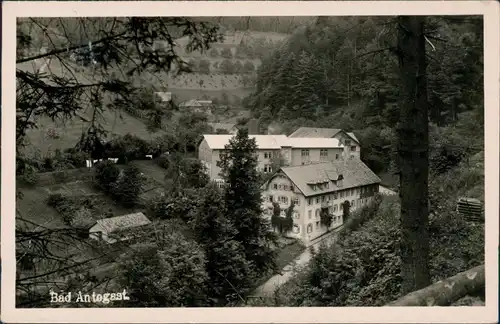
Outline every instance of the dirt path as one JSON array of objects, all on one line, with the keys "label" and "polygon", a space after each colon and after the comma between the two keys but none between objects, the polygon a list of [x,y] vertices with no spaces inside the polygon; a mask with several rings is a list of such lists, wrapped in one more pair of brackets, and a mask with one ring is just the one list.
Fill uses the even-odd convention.
[{"label": "dirt path", "polygon": [[324,242],[329,245],[335,242],[337,236],[337,232],[343,227],[340,227],[327,234],[316,240],[313,240],[307,247],[303,253],[293,261],[282,269],[281,274],[278,274],[272,277],[267,281],[256,289],[251,295],[254,297],[270,297],[274,293],[275,289],[282,285],[292,278],[294,274],[294,270],[307,265],[310,261],[312,257],[310,249],[311,245],[315,250],[319,247],[321,242]]}]

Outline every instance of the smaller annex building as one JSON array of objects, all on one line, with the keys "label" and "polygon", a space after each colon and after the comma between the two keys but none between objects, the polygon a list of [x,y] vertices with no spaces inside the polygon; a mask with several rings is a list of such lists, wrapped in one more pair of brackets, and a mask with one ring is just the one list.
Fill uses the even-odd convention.
[{"label": "smaller annex building", "polygon": [[121,216],[101,219],[96,221],[96,222],[89,230],[89,238],[106,242],[111,244],[120,241],[125,241],[130,239],[135,236],[137,229],[146,225],[151,224],[151,221],[141,212],[130,214]]}]

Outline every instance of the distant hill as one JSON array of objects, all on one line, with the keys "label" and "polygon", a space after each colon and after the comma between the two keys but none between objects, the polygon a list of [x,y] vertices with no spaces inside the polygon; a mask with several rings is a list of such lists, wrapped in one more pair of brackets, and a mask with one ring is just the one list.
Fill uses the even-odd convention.
[{"label": "distant hill", "polygon": [[[224,41],[214,44],[209,52],[190,52],[186,50],[187,38],[178,39],[176,49],[181,57],[187,62],[192,61],[196,66],[202,61],[206,65],[203,74],[196,70],[200,68],[195,66],[193,72],[175,76],[166,72],[160,73],[150,73],[146,72],[134,80],[135,85],[139,87],[146,87],[150,86],[156,91],[167,91],[172,92],[174,100],[179,103],[191,99],[210,99],[225,104],[238,104],[242,99],[250,94],[254,88],[256,70],[261,63],[261,57],[279,42],[287,38],[287,34],[247,31],[243,32],[229,32],[224,35]],[[89,127],[93,108],[89,107],[80,112],[78,116],[68,121],[53,121],[49,118],[41,117],[37,120],[38,128],[28,131],[27,138],[31,145],[26,146],[26,154],[38,150],[43,154],[58,148],[62,149],[75,146],[83,131]],[[70,61],[66,62],[67,66],[63,67],[58,59],[41,59],[31,62],[16,64],[16,68],[34,73],[38,72],[52,74],[64,77],[76,77],[80,83],[91,83],[102,78],[98,73],[94,73],[91,67],[86,67]],[[102,117],[106,122],[104,126],[109,133],[110,137],[132,133],[147,140],[155,137],[160,134],[150,134],[144,122],[123,111],[114,111],[106,109]],[[37,47],[43,51],[45,46],[42,38],[37,37]],[[119,69],[111,72],[118,78],[126,78]],[[235,70],[231,72],[231,68],[230,63]],[[64,44],[64,39],[59,41]]]},{"label": "distant hill", "polygon": [[[205,98],[219,98],[224,91],[229,97],[237,97],[241,100],[251,92],[255,84],[256,72],[261,63],[262,58],[269,54],[279,43],[287,39],[288,34],[270,32],[248,31],[225,32],[222,42],[213,43],[210,50],[204,52],[198,51],[191,52],[187,50],[189,39],[185,37],[176,40],[177,45],[175,49],[185,62],[189,62],[194,72],[175,77],[169,75],[166,87],[169,91],[186,101],[186,96],[192,96],[191,99],[201,96]],[[156,44],[154,48],[161,49],[163,44]]]}]

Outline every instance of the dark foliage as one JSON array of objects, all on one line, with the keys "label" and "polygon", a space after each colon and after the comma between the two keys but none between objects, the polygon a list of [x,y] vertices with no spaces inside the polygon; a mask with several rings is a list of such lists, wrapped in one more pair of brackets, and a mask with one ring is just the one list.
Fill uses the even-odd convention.
[{"label": "dark foliage", "polygon": [[139,201],[139,197],[142,191],[145,181],[144,177],[140,171],[135,165],[129,165],[125,167],[123,172],[116,182],[112,186],[111,193],[114,198],[123,205],[127,207],[132,207],[136,205]]},{"label": "dark foliage", "polygon": [[254,153],[256,149],[255,139],[249,139],[247,130],[239,130],[237,135],[231,139],[220,159],[219,164],[223,178],[226,182],[225,195],[227,214],[237,230],[236,240],[242,244],[245,250],[246,259],[254,265],[258,273],[275,268],[275,259],[274,252],[270,247],[276,239],[274,234],[270,230],[270,224],[261,217],[262,213],[261,207],[262,203],[260,188],[259,176],[256,169],[257,165],[257,158]]},{"label": "dark foliage", "polygon": [[[264,59],[258,70],[256,91],[246,102],[256,116],[268,123],[278,120],[283,132],[289,133],[302,126],[339,128],[354,132],[361,142],[362,159],[374,172],[396,172],[396,151],[394,130],[399,120],[398,99],[399,82],[397,57],[394,50],[396,43],[396,21],[394,17],[330,17],[323,19],[318,19],[318,23],[297,29],[284,45],[273,50],[272,55]],[[482,22],[481,17],[433,17],[428,20],[426,29],[427,43],[430,120],[439,127],[467,121],[469,112],[475,116],[483,116],[482,51],[483,45]],[[475,147],[474,143],[462,143],[458,145],[442,145],[447,136],[437,136],[438,143],[431,143],[431,168],[437,168],[440,173],[463,158],[461,145],[467,148]]]},{"label": "dark foliage", "polygon": [[120,169],[116,165],[116,164],[111,161],[105,161],[98,163],[95,169],[95,174],[96,174],[95,178],[99,187],[103,189],[106,192],[110,193],[112,190],[120,175]]},{"label": "dark foliage", "polygon": [[152,155],[154,150],[152,144],[134,135],[130,134],[127,134],[122,137],[117,138],[108,142],[104,146],[103,151],[103,156],[107,158],[119,158],[118,163],[124,164],[133,160],[142,160],[146,159],[146,155]]}]

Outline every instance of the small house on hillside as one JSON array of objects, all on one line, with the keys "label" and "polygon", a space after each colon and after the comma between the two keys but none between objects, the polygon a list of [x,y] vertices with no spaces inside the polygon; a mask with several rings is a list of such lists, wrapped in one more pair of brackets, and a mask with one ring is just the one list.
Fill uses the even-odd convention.
[{"label": "small house on hillside", "polygon": [[161,102],[170,102],[172,99],[172,93],[170,92],[155,92],[156,96],[158,97]]},{"label": "small house on hillside", "polygon": [[209,127],[210,125],[216,133],[217,130],[222,130],[226,132],[228,133],[226,134],[230,134],[234,135],[237,134],[238,130],[235,123],[209,123]]},{"label": "small house on hillside", "polygon": [[130,239],[135,236],[134,233],[140,227],[150,224],[152,222],[141,212],[135,213],[121,216],[102,219],[98,220],[89,230],[89,237],[98,241],[102,240],[110,244],[120,241],[125,241]]},{"label": "small house on hillside", "polygon": [[212,108],[213,106],[212,101],[208,100],[202,100],[193,99],[183,102],[178,107],[185,110],[189,110],[195,112],[200,112],[208,114],[212,114]]}]

